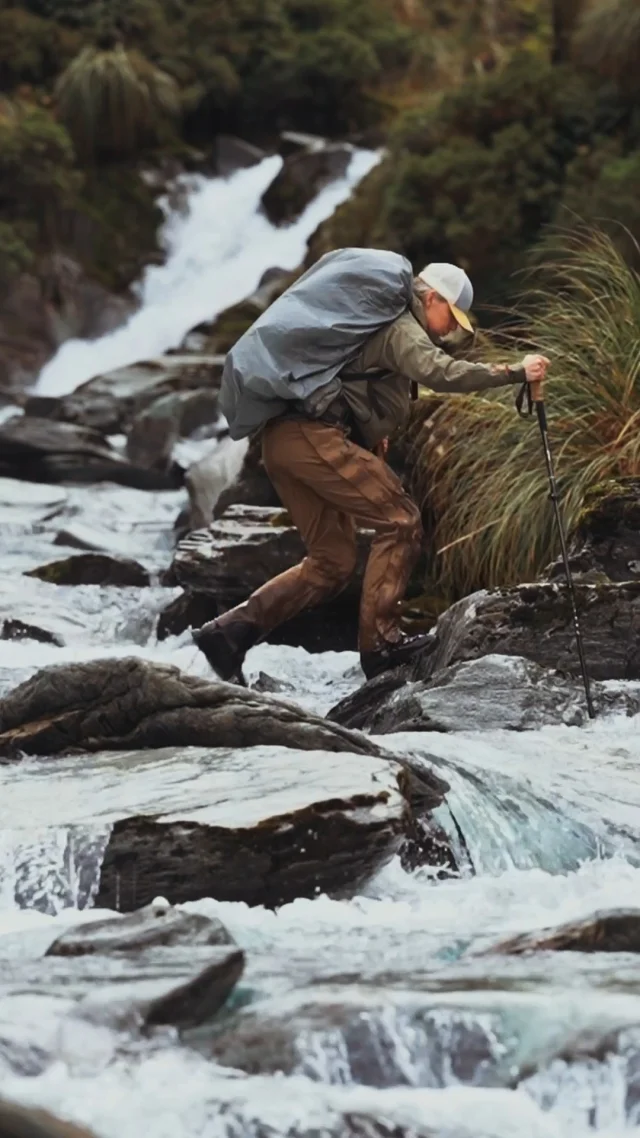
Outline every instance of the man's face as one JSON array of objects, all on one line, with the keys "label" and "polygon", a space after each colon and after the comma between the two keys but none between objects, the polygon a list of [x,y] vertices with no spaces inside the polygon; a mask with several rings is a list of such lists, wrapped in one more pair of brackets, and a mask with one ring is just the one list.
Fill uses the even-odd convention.
[{"label": "man's face", "polygon": [[428,331],[436,339],[441,339],[453,332],[459,327],[447,302],[434,290],[429,290],[424,297],[424,307]]}]

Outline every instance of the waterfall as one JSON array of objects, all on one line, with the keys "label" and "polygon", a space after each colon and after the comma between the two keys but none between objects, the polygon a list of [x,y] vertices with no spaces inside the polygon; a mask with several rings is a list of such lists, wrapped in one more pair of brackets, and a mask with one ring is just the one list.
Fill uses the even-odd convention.
[{"label": "waterfall", "polygon": [[43,369],[35,386],[39,394],[63,396],[93,376],[159,355],[179,344],[190,329],[250,295],[268,268],[294,269],[303,261],[309,237],[323,220],[330,216],[381,157],[372,151],[355,151],[347,173],[321,191],[294,224],[278,228],[270,223],[259,207],[262,196],[281,168],[283,159],[273,155],[252,168],[239,170],[228,178],[191,177],[187,212],[170,211],[165,200],[162,204],[167,219],[161,236],[167,259],[163,265],[148,267],[138,287],[141,306],[123,327],[97,340],[69,340]]}]

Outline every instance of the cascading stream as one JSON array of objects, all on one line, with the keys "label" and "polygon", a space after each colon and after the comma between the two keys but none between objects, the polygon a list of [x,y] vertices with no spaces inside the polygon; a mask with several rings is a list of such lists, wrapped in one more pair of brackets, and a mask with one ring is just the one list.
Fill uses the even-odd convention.
[{"label": "cascading stream", "polygon": [[190,329],[250,295],[266,270],[275,267],[291,271],[302,262],[310,235],[351,193],[354,187],[379,160],[379,153],[356,150],[346,175],[323,189],[292,226],[274,227],[259,209],[261,198],[283,164],[279,156],[268,157],[256,166],[236,172],[228,178],[193,177],[189,181],[188,213],[171,213],[164,202],[167,219],[163,233],[166,263],[148,268],[139,288],[140,308],[124,326],[97,341],[70,340],[44,368],[37,382],[37,392],[48,395],[63,395],[94,376],[147,358],[152,358],[179,344]]},{"label": "cascading stream", "polygon": [[[450,802],[477,872],[439,882],[427,868],[407,874],[394,859],[358,898],[299,900],[277,911],[201,899],[187,909],[220,917],[247,954],[247,970],[237,994],[258,1069],[285,1073],[246,1076],[230,1069],[242,1024],[233,1018],[224,1063],[211,1061],[211,1031],[180,1047],[175,1037],[129,1039],[70,1011],[68,997],[48,985],[43,953],[59,931],[86,918],[111,823],[120,808],[162,800],[166,808],[193,785],[189,755],[162,762],[150,757],[124,775],[116,757],[101,766],[90,758],[30,759],[0,769],[0,961],[10,962],[11,984],[0,975],[0,1092],[93,1127],[98,1138],[310,1138],[382,1138],[389,1133],[418,1138],[626,1138],[638,1119],[637,956],[600,953],[491,958],[478,953],[508,935],[586,916],[599,908],[639,906],[638,721],[617,717],[585,728],[553,727],[519,734],[499,731],[384,736],[383,746],[437,765],[452,784]],[[180,494],[147,494],[118,487],[38,487],[4,481],[0,485],[2,609],[35,624],[43,613],[66,644],[0,640],[0,695],[47,663],[134,654],[207,676],[207,665],[186,634],[157,643],[153,630],[161,604],[161,589],[60,588],[20,576],[51,549],[51,518],[78,518],[112,533],[119,549],[156,567],[167,562]],[[261,195],[280,167],[276,157],[226,179],[194,179],[186,215],[166,214],[167,263],[149,270],[140,286],[141,309],[122,329],[96,342],[68,342],[40,376],[39,391],[59,395],[98,373],[156,355],[179,343],[189,329],[252,292],[266,268],[299,265],[309,235],[378,158],[356,152],[348,176],[321,192],[294,226],[275,230],[257,210]],[[310,655],[302,650],[262,644],[250,653],[246,667],[250,684],[262,672],[283,682],[286,697],[322,714],[362,682],[355,653]],[[622,1029],[620,1052],[571,1060],[571,1032],[578,1029],[596,1039]]]}]

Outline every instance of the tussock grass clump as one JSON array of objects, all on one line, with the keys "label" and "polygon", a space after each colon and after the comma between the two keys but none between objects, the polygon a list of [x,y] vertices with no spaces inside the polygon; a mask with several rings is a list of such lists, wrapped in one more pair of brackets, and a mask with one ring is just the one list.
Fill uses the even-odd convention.
[{"label": "tussock grass clump", "polygon": [[[554,255],[531,273],[522,302],[528,348],[550,356],[552,363],[546,397],[549,425],[566,525],[574,526],[587,493],[606,480],[640,475],[640,277],[624,260],[608,235],[583,229],[553,235]],[[451,599],[477,588],[533,579],[559,550],[536,418],[522,420],[514,410],[514,390],[507,388],[483,397],[450,397],[434,410],[427,402],[422,424],[414,422],[410,440],[416,486],[433,520],[434,575]]]}]

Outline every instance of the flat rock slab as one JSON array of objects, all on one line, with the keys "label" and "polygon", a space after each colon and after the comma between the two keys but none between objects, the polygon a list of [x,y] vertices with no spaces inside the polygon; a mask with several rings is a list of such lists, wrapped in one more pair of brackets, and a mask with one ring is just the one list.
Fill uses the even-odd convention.
[{"label": "flat rock slab", "polygon": [[[473,594],[454,605],[439,618],[435,629],[438,641],[435,651],[417,658],[414,665],[406,671],[406,679],[427,681],[437,672],[457,662],[494,654],[523,657],[567,675],[580,676],[570,598],[565,584],[553,582],[541,582]],[[575,584],[588,670],[591,677],[598,680],[640,680],[640,580],[622,583]]]},{"label": "flat rock slab", "polygon": [[[585,692],[580,680],[569,678],[524,659],[512,656],[491,655],[455,664],[434,674],[429,681],[408,682],[397,671],[372,680],[329,712],[329,718],[352,729],[367,730],[379,735],[399,731],[431,731],[444,732],[486,730],[534,730],[550,724],[582,725],[587,719]],[[633,715],[640,712],[640,685],[636,691],[610,690],[604,683],[592,682],[592,694],[597,715],[612,712]]]},{"label": "flat rock slab", "polygon": [[160,397],[177,392],[184,393],[204,388],[218,388],[224,361],[224,356],[185,354],[171,354],[145,361],[95,377],[60,399],[45,401],[36,396],[27,401],[27,413],[95,429],[106,434],[126,433],[136,417]]},{"label": "flat rock slab", "polygon": [[[209,528],[192,532],[179,543],[172,564],[172,575],[176,582],[190,590],[214,594],[221,604],[228,607],[246,598],[252,591],[300,561],[305,555],[305,549],[298,532],[284,511],[270,507],[236,505],[230,507]],[[345,594],[357,595],[364,570],[371,534],[367,531],[360,531],[358,540],[359,556],[358,567],[351,584]]]},{"label": "flat rock slab", "polygon": [[[0,766],[0,825],[5,841],[18,847],[29,842],[35,803],[46,799],[50,834],[64,834],[73,828],[102,835],[103,857],[94,861],[95,906],[129,912],[151,903],[158,895],[176,903],[208,898],[272,906],[319,894],[348,895],[359,889],[401,846],[408,813],[403,767],[389,759],[343,752],[293,750],[282,747],[254,747],[245,751],[182,747],[145,751],[62,757],[55,761],[55,774],[49,759],[30,762],[28,778],[24,767]],[[46,835],[37,833],[41,847]],[[53,776],[57,793],[51,794]]]},{"label": "flat rock slab", "polygon": [[514,955],[540,951],[555,951],[625,953],[640,953],[640,909],[622,910],[616,909],[596,912],[583,920],[571,922],[537,931],[521,934],[498,943],[489,952]]},{"label": "flat rock slab", "polygon": [[0,756],[13,757],[23,754],[55,755],[72,749],[89,751],[166,746],[252,747],[258,745],[277,745],[303,750],[316,749],[378,755],[381,749],[367,738],[302,710],[298,706],[230,684],[216,683],[183,674],[176,667],[151,663],[135,657],[120,659],[111,658],[45,668],[0,700]]},{"label": "flat rock slab", "polygon": [[150,576],[147,570],[138,562],[132,559],[94,552],[88,552],[50,562],[29,571],[25,575],[59,585],[91,585],[144,587],[150,585]]},{"label": "flat rock slab", "polygon": [[131,487],[153,490],[171,489],[181,485],[183,472],[177,467],[166,473],[143,469],[126,460],[97,431],[66,422],[58,422],[26,415],[12,419],[0,426],[0,476],[36,482],[67,483],[90,483],[108,481]]},{"label": "flat rock slab", "polygon": [[151,904],[124,916],[81,924],[68,930],[56,939],[47,950],[46,955],[67,956],[82,956],[92,954],[132,953],[154,947],[174,947],[180,945],[227,945],[235,942],[220,920],[195,913],[190,913],[171,905],[163,898],[156,898]]}]

